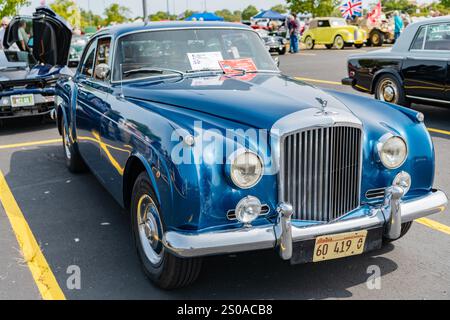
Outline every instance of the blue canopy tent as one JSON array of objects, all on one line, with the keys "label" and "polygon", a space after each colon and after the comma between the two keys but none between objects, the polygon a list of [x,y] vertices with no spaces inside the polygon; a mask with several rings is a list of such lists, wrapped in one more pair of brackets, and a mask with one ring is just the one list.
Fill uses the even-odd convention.
[{"label": "blue canopy tent", "polygon": [[253,17],[253,19],[263,19],[280,20],[285,20],[286,18],[286,16],[274,11],[270,10],[265,10],[267,11],[261,11],[260,13]]},{"label": "blue canopy tent", "polygon": [[213,13],[209,12],[205,12],[203,13],[196,13],[189,17],[184,20],[189,21],[194,21],[192,20],[201,21],[224,21],[224,18],[216,15]]}]

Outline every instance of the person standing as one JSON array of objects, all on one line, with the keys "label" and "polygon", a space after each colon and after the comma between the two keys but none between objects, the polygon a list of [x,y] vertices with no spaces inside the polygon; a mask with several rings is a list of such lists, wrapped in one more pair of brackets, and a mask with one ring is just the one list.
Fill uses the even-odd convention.
[{"label": "person standing", "polygon": [[8,17],[4,17],[1,21],[0,34],[0,50],[2,50],[4,49],[3,45],[3,41],[5,34],[6,29],[8,26],[10,22],[9,18]]},{"label": "person standing", "polygon": [[19,43],[19,47],[21,51],[29,51],[28,43],[29,41],[29,36],[26,31],[26,29],[27,25],[25,20],[20,20],[19,23],[18,35]]},{"label": "person standing", "polygon": [[297,15],[294,13],[291,18],[289,23],[290,43],[291,47],[290,52],[294,54],[299,52],[299,29],[300,27],[297,19]]},{"label": "person standing", "polygon": [[394,22],[395,26],[394,30],[395,40],[396,42],[400,36],[402,31],[404,27],[403,21],[398,11],[395,11],[394,14]]}]

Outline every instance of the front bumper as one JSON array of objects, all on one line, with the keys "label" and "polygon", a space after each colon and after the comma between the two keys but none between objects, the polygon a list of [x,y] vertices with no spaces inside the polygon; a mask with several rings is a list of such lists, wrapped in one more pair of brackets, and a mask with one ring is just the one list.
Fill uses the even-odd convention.
[{"label": "front bumper", "polygon": [[164,235],[163,243],[167,250],[179,257],[188,258],[225,254],[274,248],[278,248],[283,259],[287,260],[291,259],[293,243],[310,240],[323,235],[344,233],[346,232],[379,228],[384,228],[384,237],[391,239],[396,239],[400,237],[401,224],[444,211],[448,203],[448,199],[444,192],[435,190],[425,196],[402,202],[403,190],[397,187],[387,189],[383,205],[377,207],[367,208],[367,213],[364,217],[305,227],[296,227],[291,224],[292,207],[287,204],[280,204],[278,221],[275,225],[256,227],[245,227],[240,229],[214,232],[190,234],[170,231]]}]

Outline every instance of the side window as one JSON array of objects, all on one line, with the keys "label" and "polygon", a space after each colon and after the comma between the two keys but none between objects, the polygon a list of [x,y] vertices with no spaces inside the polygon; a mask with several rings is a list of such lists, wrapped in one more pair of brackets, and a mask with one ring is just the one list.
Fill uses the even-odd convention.
[{"label": "side window", "polygon": [[86,76],[87,77],[92,77],[93,75],[93,70],[95,54],[96,45],[96,41],[93,41],[90,45],[88,49],[86,51],[84,58],[82,65],[81,63],[80,72],[81,74]]},{"label": "side window", "polygon": [[318,23],[318,27],[330,27],[330,23],[329,20],[319,20]]},{"label": "side window", "polygon": [[109,38],[105,38],[103,39],[99,39],[98,42],[95,60],[95,64],[94,69],[94,71],[96,67],[101,64],[105,64],[109,65],[110,51],[110,47],[111,39]]},{"label": "side window", "polygon": [[318,27],[318,23],[317,20],[312,20],[314,21],[311,21],[309,28],[311,29],[316,28]]},{"label": "side window", "polygon": [[410,49],[411,50],[422,50],[423,46],[424,39],[425,35],[426,27],[421,27],[417,33],[417,34]]},{"label": "side window", "polygon": [[425,45],[424,50],[435,50],[450,51],[450,24],[437,24],[428,26],[428,29],[426,34]]}]

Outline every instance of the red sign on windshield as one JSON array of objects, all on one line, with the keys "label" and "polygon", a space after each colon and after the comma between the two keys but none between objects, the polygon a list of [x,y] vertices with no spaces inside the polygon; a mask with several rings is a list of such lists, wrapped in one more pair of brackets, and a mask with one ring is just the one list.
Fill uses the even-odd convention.
[{"label": "red sign on windshield", "polygon": [[254,59],[248,58],[250,59],[245,59],[227,60],[219,61],[219,63],[223,71],[227,74],[239,74],[243,71],[249,72],[253,72],[257,71],[257,69],[256,65],[253,60]]}]

